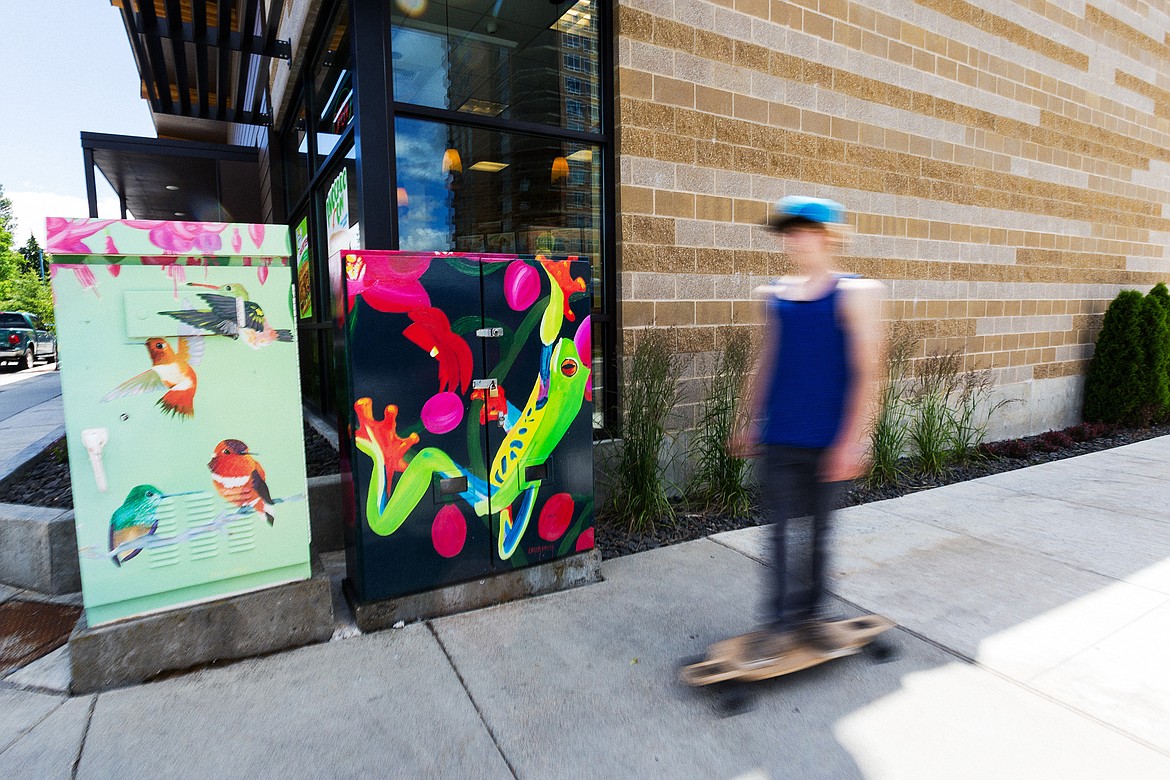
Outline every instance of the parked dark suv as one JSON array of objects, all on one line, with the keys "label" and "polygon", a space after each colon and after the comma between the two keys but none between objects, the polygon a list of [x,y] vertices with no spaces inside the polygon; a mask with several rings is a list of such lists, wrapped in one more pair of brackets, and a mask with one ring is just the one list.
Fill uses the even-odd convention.
[{"label": "parked dark suv", "polygon": [[31,368],[37,359],[57,360],[57,352],[55,337],[52,332],[45,328],[35,315],[25,312],[0,312],[0,360],[15,361],[20,369]]}]

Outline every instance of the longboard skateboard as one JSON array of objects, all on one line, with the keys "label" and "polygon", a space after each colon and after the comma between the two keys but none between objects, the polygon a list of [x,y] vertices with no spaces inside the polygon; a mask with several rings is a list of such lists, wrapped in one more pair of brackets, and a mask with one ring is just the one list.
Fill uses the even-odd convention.
[{"label": "longboard skateboard", "polygon": [[761,658],[752,650],[760,645],[761,632],[753,632],[717,642],[708,647],[706,658],[680,667],[680,676],[683,682],[691,686],[700,687],[719,683],[759,681],[800,671],[834,659],[859,653],[896,624],[877,614],[861,617],[829,622],[825,625],[833,640],[831,650],[815,648],[805,644],[799,644],[771,658]]}]

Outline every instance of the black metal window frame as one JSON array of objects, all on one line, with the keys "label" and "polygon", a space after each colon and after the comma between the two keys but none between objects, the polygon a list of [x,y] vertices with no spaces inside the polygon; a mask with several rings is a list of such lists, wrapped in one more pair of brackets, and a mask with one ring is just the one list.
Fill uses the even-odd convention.
[{"label": "black metal window frame", "polygon": [[[310,173],[303,193],[287,193],[287,220],[300,213],[309,215],[314,258],[321,258],[324,250],[319,199],[312,196],[328,185],[326,178],[351,148],[355,151],[358,195],[363,216],[362,242],[365,247],[399,247],[394,130],[395,119],[400,117],[600,146],[602,159],[601,253],[604,293],[601,306],[591,311],[592,322],[601,326],[603,363],[602,393],[593,400],[602,410],[603,430],[612,428],[618,417],[617,391],[616,156],[613,120],[613,74],[615,65],[612,4],[600,3],[598,59],[601,118],[601,132],[592,133],[519,120],[504,120],[444,109],[394,101],[390,5],[386,0],[349,0],[352,86],[355,106],[354,118],[326,159],[317,160],[317,109],[311,87],[312,63],[316,62],[335,24],[341,0],[333,0],[322,11],[294,91],[292,105],[299,108],[303,99]],[[315,272],[314,293],[328,307],[315,307],[314,319],[300,323],[299,328],[316,333],[333,327],[328,276],[323,270]],[[290,111],[281,135],[295,132],[297,110]],[[332,387],[332,366],[321,365],[322,387]],[[316,265],[324,270],[328,258]]]},{"label": "black metal window frame", "polygon": [[[362,110],[371,110],[384,119],[378,124],[389,131],[375,140],[385,151],[385,185],[371,192],[363,186],[361,194],[380,200],[378,204],[389,216],[388,245],[398,247],[398,215],[393,194],[396,180],[393,130],[396,117],[427,120],[480,129],[528,135],[553,140],[578,142],[600,147],[602,156],[601,211],[601,247],[603,294],[601,307],[591,311],[592,322],[601,326],[604,335],[602,347],[603,361],[602,394],[593,400],[602,410],[603,429],[611,429],[617,420],[616,215],[616,179],[613,116],[613,77],[614,68],[613,5],[607,2],[599,3],[598,59],[601,118],[601,131],[592,133],[513,119],[501,119],[434,107],[399,102],[394,99],[390,4],[373,0],[350,0],[352,28],[355,32],[355,73],[369,74],[360,67],[376,57],[383,63],[383,69],[376,74],[382,88],[383,107],[360,103],[357,120],[361,133],[367,133],[367,123],[363,121]],[[371,211],[365,203],[364,218],[368,224]],[[366,149],[364,145],[359,153],[364,168]]]},{"label": "black metal window frame", "polygon": [[[312,318],[298,321],[297,326],[302,338],[317,339],[318,364],[315,368],[322,397],[306,399],[319,412],[328,416],[333,412],[336,373],[333,363],[333,298],[330,286],[326,237],[324,233],[324,193],[330,185],[329,177],[350,151],[357,148],[357,116],[341,133],[329,154],[321,159],[318,147],[318,108],[315,104],[312,69],[327,45],[337,19],[341,1],[335,0],[322,9],[300,72],[296,76],[296,85],[291,94],[291,108],[285,120],[281,135],[285,139],[294,133],[299,109],[304,108],[306,152],[309,169],[306,183],[300,193],[287,191],[288,176],[282,183],[286,203],[285,220],[295,240],[295,227],[300,218],[308,216],[313,268],[311,280],[314,309]],[[356,52],[351,50],[351,69],[356,75]]]}]

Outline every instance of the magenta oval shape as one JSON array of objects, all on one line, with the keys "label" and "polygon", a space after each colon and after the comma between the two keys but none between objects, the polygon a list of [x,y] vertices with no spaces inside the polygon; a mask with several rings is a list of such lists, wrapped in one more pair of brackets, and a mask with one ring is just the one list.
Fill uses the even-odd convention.
[{"label": "magenta oval shape", "polygon": [[574,503],[570,494],[562,492],[550,496],[541,509],[538,521],[538,533],[542,540],[551,542],[561,538],[567,529],[572,519],[574,508]]},{"label": "magenta oval shape", "polygon": [[536,300],[540,291],[540,282],[539,275],[536,270],[522,260],[515,260],[510,263],[505,271],[504,282],[504,292],[506,301],[513,310],[520,311],[529,308]]},{"label": "magenta oval shape", "polygon": [[453,392],[440,392],[433,396],[424,403],[421,412],[421,418],[425,428],[432,433],[443,434],[451,431],[461,423],[464,415],[463,401],[459,395]]},{"label": "magenta oval shape", "polygon": [[466,521],[461,510],[455,504],[446,504],[440,508],[435,517],[431,531],[432,541],[434,548],[439,555],[445,558],[453,558],[461,552],[465,544],[467,533]]}]

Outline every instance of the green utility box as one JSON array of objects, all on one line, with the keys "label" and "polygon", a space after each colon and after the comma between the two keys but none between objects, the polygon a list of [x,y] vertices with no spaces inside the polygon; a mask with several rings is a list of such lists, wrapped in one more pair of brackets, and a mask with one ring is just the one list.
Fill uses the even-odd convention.
[{"label": "green utility box", "polygon": [[89,626],[310,577],[309,526],[293,292],[287,227],[243,224],[49,219],[47,234],[61,363],[61,376],[84,603]]}]

